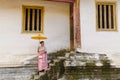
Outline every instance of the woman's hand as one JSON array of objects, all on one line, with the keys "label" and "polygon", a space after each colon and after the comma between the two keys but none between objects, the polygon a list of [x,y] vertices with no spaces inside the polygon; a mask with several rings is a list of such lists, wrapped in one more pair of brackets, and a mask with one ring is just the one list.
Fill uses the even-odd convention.
[{"label": "woman's hand", "polygon": [[43,56],[39,55],[38,58],[41,59],[42,57]]}]

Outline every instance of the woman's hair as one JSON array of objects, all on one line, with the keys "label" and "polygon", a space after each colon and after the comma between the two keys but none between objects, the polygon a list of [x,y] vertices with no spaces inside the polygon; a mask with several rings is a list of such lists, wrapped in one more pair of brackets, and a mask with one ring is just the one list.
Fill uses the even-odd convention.
[{"label": "woman's hair", "polygon": [[44,43],[44,41],[40,41],[40,44]]}]

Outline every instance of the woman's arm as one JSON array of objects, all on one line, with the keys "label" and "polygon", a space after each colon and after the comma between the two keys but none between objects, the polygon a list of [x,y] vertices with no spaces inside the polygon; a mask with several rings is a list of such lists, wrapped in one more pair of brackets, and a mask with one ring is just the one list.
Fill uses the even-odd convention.
[{"label": "woman's arm", "polygon": [[46,52],[45,48],[43,47],[38,47],[38,53],[42,54],[42,53]]},{"label": "woman's arm", "polygon": [[44,50],[47,54],[47,49],[48,48],[44,47]]}]

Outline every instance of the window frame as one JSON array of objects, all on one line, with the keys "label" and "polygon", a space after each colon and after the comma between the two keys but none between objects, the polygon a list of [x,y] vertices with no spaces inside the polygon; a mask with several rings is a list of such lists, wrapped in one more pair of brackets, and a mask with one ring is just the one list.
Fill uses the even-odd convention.
[{"label": "window frame", "polygon": [[[101,30],[101,32],[104,31],[111,31],[116,32],[118,30],[117,25],[117,14],[116,10],[117,12],[116,7],[117,7],[116,2],[104,1],[97,1],[96,4],[96,31],[100,32]],[[105,5],[113,5],[113,12],[114,12],[113,16],[114,28],[113,29],[107,28],[109,29],[105,28],[107,29],[100,28],[99,30],[98,23],[98,7],[99,3],[101,6],[102,4]]]},{"label": "window frame", "polygon": [[[42,6],[36,6],[32,5],[34,6],[28,5],[22,5],[22,33],[28,34],[27,33],[29,34],[30,32],[30,34],[35,33],[44,33],[44,7]],[[26,8],[39,9],[41,10],[41,30],[39,31],[26,31],[25,28],[25,14],[26,16],[25,11]]]}]

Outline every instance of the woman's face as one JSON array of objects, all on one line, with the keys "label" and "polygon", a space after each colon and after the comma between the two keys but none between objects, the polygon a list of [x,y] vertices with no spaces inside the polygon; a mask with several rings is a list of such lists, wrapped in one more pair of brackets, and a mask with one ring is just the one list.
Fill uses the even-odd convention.
[{"label": "woman's face", "polygon": [[44,43],[41,43],[41,46],[44,46]]}]

